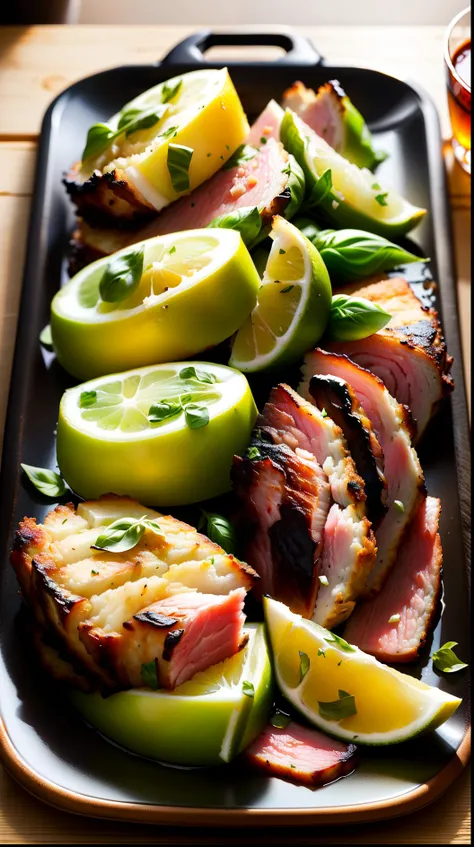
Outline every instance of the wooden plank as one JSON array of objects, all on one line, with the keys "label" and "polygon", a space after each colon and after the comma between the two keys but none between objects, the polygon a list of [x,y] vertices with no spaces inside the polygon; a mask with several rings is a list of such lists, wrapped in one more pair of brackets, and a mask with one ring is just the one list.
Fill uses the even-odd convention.
[{"label": "wooden plank", "polygon": [[257,839],[261,845],[314,845],[343,844],[378,845],[386,843],[397,844],[470,844],[469,810],[470,806],[470,774],[467,769],[439,800],[424,809],[393,821],[353,826],[305,828],[291,827],[256,829],[251,833],[247,830],[211,830],[161,827],[103,821],[74,816],[47,806],[29,795],[0,768],[0,795],[4,812],[0,811],[0,843],[7,844],[82,844],[86,843],[109,844],[204,845],[240,845]]},{"label": "wooden plank", "polygon": [[[29,139],[37,136],[44,111],[53,98],[72,82],[97,71],[120,64],[150,63],[161,59],[171,47],[195,30],[193,26],[113,26],[83,26],[0,27],[0,139]],[[444,26],[412,27],[378,27],[320,26],[294,29],[311,39],[328,62],[371,67],[402,78],[416,79],[434,99],[440,111],[444,136],[450,135],[446,98],[443,56]],[[258,48],[218,48],[213,55],[223,61],[237,55],[249,58],[259,57]],[[286,32],[288,28],[280,26],[267,29],[277,32]]]}]

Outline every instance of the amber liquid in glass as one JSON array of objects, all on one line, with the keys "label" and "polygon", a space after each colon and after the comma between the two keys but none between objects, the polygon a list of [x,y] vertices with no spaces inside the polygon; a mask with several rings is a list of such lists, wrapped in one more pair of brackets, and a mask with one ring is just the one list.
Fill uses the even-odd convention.
[{"label": "amber liquid in glass", "polygon": [[471,40],[469,39],[459,45],[452,57],[452,63],[458,76],[466,85],[461,84],[448,67],[448,101],[453,135],[462,147],[466,150],[471,150],[471,95],[470,91],[471,79]]}]

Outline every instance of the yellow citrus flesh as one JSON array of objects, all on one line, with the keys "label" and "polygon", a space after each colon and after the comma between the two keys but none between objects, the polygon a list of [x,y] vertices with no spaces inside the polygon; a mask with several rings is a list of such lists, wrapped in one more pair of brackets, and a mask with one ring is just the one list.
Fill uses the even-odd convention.
[{"label": "yellow citrus flesh", "polygon": [[[388,744],[400,742],[429,729],[433,729],[449,718],[460,704],[460,700],[407,675],[384,665],[357,648],[342,649],[329,631],[292,613],[284,604],[265,598],[265,613],[274,659],[277,681],[284,695],[312,722],[323,730],[344,740],[352,740],[362,744]],[[355,699],[356,713],[338,720],[329,720],[321,715],[320,704],[338,702],[340,691],[350,694]],[[309,669],[302,679],[301,652],[309,658]]]},{"label": "yellow citrus flesh", "polygon": [[273,242],[260,289],[256,306],[236,335],[229,364],[245,372],[258,371],[295,361],[316,344],[323,333],[329,316],[331,299],[331,285],[326,268],[317,250],[292,224],[277,215],[273,221],[272,234]]}]

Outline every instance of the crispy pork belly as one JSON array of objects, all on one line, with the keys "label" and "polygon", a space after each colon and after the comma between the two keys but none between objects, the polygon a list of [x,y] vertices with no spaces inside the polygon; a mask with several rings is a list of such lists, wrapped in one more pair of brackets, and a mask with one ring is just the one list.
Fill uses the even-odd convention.
[{"label": "crispy pork belly", "polygon": [[312,615],[319,586],[318,576],[323,534],[330,503],[330,490],[326,475],[312,455],[298,448],[294,451],[286,444],[274,444],[263,437],[257,428],[252,437],[250,452],[253,457],[235,457],[232,472],[234,490],[241,504],[242,534],[246,536],[246,558],[261,578],[257,587],[259,595],[268,594],[289,604],[293,610],[307,617]]},{"label": "crispy pork belly", "polygon": [[374,530],[387,511],[387,483],[384,472],[383,452],[370,422],[358,401],[354,391],[345,381],[336,376],[318,375],[311,379],[310,391],[312,399],[321,411],[326,411],[329,416],[342,430],[357,470],[364,481],[366,497],[367,515]]},{"label": "crispy pork belly", "polygon": [[343,101],[345,94],[337,81],[330,81],[321,86],[316,94],[312,89],[308,89],[301,81],[297,81],[284,92],[282,104],[284,109],[289,108],[299,116],[304,122],[337,151],[343,153],[346,133],[344,123],[345,107]]},{"label": "crispy pork belly", "polygon": [[393,316],[387,326],[375,334],[359,341],[332,343],[328,345],[328,349],[345,354],[358,364],[376,374],[395,398],[410,409],[417,425],[417,440],[421,436],[441,399],[452,391],[454,385],[450,373],[453,358],[448,355],[438,315],[435,309],[423,306],[405,278],[391,278],[361,287],[353,285],[347,288],[347,292],[376,302]]},{"label": "crispy pork belly", "polygon": [[280,132],[280,126],[284,115],[284,111],[273,98],[265,108],[252,125],[247,140],[247,144],[258,147],[266,143],[271,137],[278,141]]},{"label": "crispy pork belly", "polygon": [[146,221],[156,216],[157,212],[154,206],[148,202],[145,198],[130,181],[122,169],[116,168],[106,173],[95,172],[85,181],[80,180],[80,162],[72,168],[63,181],[68,194],[76,207],[78,214],[94,226],[105,226],[109,224],[126,229],[135,229]]},{"label": "crispy pork belly", "polygon": [[285,728],[279,728],[268,725],[246,750],[244,755],[247,762],[269,775],[314,788],[326,784],[354,771],[356,747],[352,744],[346,744],[330,737],[316,730],[291,721]]},{"label": "crispy pork belly", "polygon": [[191,678],[195,674],[234,655],[246,643],[242,630],[245,617],[242,611],[246,592],[243,588],[233,590],[227,595],[204,594],[196,592],[184,592],[181,587],[176,593],[143,608],[129,619],[124,621],[119,631],[110,631],[110,627],[95,625],[94,619],[80,625],[80,637],[97,662],[108,667],[121,688],[138,687],[143,685],[142,665],[154,663],[159,686],[172,689]]},{"label": "crispy pork belly", "polygon": [[[328,478],[333,503],[329,510],[323,532],[323,552],[318,564],[318,578],[320,582],[312,619],[329,629],[347,618],[366,582],[374,562],[376,548],[370,523],[365,514],[366,497],[363,480],[357,473],[341,430],[335,423],[286,385],[280,385],[272,390],[269,399],[257,421],[257,427],[267,439],[278,445],[285,445],[295,452],[303,450],[315,458]],[[263,527],[266,520],[265,509],[269,514],[271,505],[266,491],[258,487],[259,500],[256,507]],[[244,511],[247,503],[244,487],[239,492]],[[267,555],[265,559],[267,571],[275,566]],[[258,561],[251,559],[256,571]],[[253,505],[256,496],[253,491]]]},{"label": "crispy pork belly", "polygon": [[[123,626],[144,609],[175,595],[194,593],[198,596],[226,596],[242,588],[244,594],[253,584],[256,574],[247,566],[183,522],[147,509],[135,500],[108,495],[97,500],[81,503],[75,511],[73,504],[59,506],[47,515],[43,525],[37,525],[35,519],[25,518],[18,529],[11,558],[25,600],[31,608],[39,626],[52,633],[61,642],[65,655],[92,678],[98,688],[113,689],[125,685],[126,660],[121,665],[117,657],[128,641],[119,641],[115,664],[108,662],[102,639],[99,651],[92,637],[85,636],[92,631],[106,633],[106,642],[117,641],[116,635],[123,634]],[[159,522],[160,532],[146,529],[137,545],[127,552],[117,553],[94,549],[97,539],[108,525],[119,518],[146,516]],[[161,633],[157,633],[157,655],[162,653]],[[136,679],[136,673],[130,671],[130,679]]]},{"label": "crispy pork belly", "polygon": [[207,226],[214,219],[243,208],[257,206],[260,210],[263,226],[269,225],[274,215],[283,214],[291,199],[287,185],[289,177],[284,171],[288,164],[288,154],[280,143],[270,138],[267,144],[261,147],[251,159],[233,168],[221,170],[191,193],[173,203],[146,225],[133,232],[114,232],[110,229],[96,229],[88,225],[87,221],[80,221],[74,234],[72,244],[74,269],[84,266],[89,258],[96,259],[129,245],[155,236]]},{"label": "crispy pork belly", "polygon": [[306,354],[302,370],[303,380],[299,388],[302,395],[311,399],[310,385],[313,375],[333,375],[346,381],[352,388],[375,432],[384,454],[384,470],[387,482],[387,511],[376,530],[377,558],[373,569],[368,578],[365,593],[371,593],[380,589],[396,559],[397,553],[406,528],[415,514],[425,495],[424,478],[420,463],[411,441],[412,430],[409,412],[392,397],[380,379],[373,374],[352,362],[347,356],[329,353],[319,349]]},{"label": "crispy pork belly", "polygon": [[427,497],[418,510],[407,531],[395,565],[378,596],[357,607],[346,626],[344,636],[347,640],[384,662],[407,662],[415,660],[424,644],[435,613],[441,583],[442,549],[438,528],[441,505],[439,499]]}]

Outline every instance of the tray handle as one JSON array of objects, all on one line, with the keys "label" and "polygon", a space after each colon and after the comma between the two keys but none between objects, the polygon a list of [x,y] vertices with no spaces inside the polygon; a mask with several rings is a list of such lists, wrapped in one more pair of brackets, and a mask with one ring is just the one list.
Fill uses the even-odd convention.
[{"label": "tray handle", "polygon": [[[265,33],[234,30],[228,31],[214,32],[210,30],[202,30],[192,34],[174,47],[162,60],[162,64],[171,65],[205,66],[207,64],[204,54],[209,48],[216,46],[277,46],[282,48],[286,51],[285,55],[276,61],[278,64],[309,65],[313,66],[321,63],[323,59],[317,51],[310,40],[296,33]],[[264,60],[251,64],[268,64]],[[235,62],[229,61],[227,65],[232,66]]]}]

